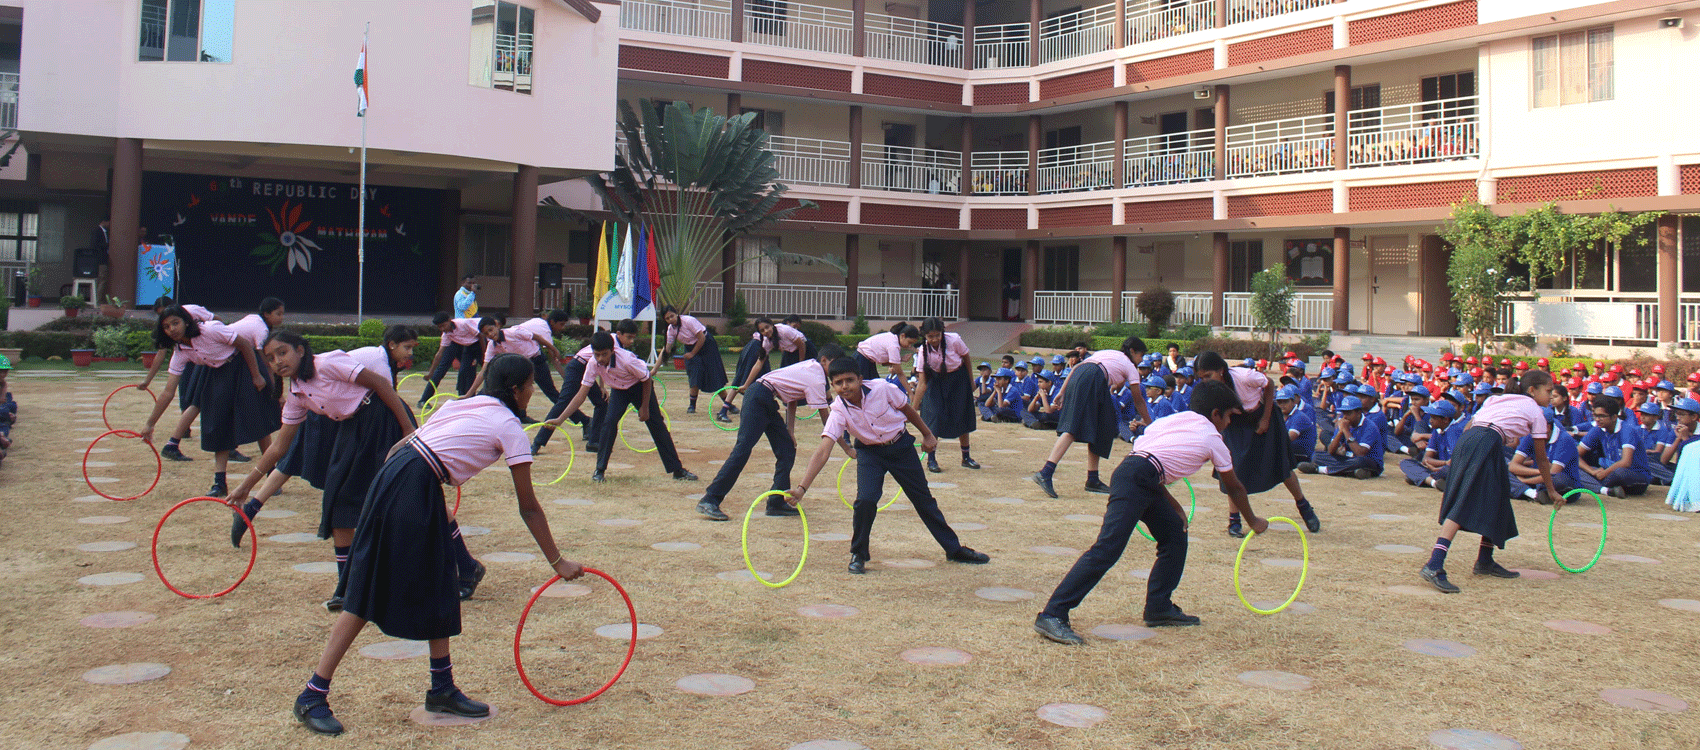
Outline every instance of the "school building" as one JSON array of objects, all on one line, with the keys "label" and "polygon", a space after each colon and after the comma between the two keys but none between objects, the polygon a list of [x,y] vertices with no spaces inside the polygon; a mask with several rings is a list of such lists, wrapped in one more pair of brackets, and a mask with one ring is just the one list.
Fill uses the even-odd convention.
[{"label": "school building", "polygon": [[[704,280],[696,311],[714,317],[739,293],[752,312],[844,321],[851,317],[1081,323],[1134,318],[1132,296],[1155,284],[1177,293],[1179,320],[1247,330],[1250,276],[1280,262],[1300,287],[1295,330],[1445,337],[1456,332],[1445,277],[1449,249],[1436,234],[1452,203],[1468,195],[1515,212],[1555,200],[1565,212],[1670,211],[1641,243],[1582,249],[1549,290],[1505,305],[1499,331],[1626,346],[1700,343],[1700,220],[1681,215],[1700,208],[1700,140],[1689,133],[1700,105],[1675,84],[1700,71],[1700,2],[1529,0],[1119,0],[1091,5],[1075,0],[624,0],[347,0],[335,3],[274,3],[261,0],[0,0],[0,58],[14,25],[12,98],[0,117],[15,117],[27,155],[19,179],[0,180],[0,194],[36,229],[34,262],[68,276],[69,254],[105,212],[113,216],[112,269],[123,267],[138,224],[175,240],[186,297],[214,300],[271,284],[297,309],[351,310],[351,228],[361,121],[353,115],[352,73],[365,21],[371,20],[370,182],[368,220],[367,310],[406,312],[444,306],[462,271],[479,276],[482,306],[528,309],[561,299],[539,285],[538,263],[562,263],[565,292],[581,297],[594,227],[538,199],[603,217],[580,175],[613,167],[615,99],[673,101],[759,115],[793,195],[820,205],[728,251],[730,271]],[[762,248],[845,259],[848,276],[825,264],[774,265]],[[0,264],[5,261],[7,214],[0,213]]]}]

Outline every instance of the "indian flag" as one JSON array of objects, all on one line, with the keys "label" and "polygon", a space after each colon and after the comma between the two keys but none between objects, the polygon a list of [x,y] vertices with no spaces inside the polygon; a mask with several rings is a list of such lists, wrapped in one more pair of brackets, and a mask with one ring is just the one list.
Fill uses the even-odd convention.
[{"label": "indian flag", "polygon": [[367,41],[363,38],[362,46],[358,58],[357,65],[354,75],[354,83],[357,89],[358,102],[357,115],[363,117],[368,107]]}]

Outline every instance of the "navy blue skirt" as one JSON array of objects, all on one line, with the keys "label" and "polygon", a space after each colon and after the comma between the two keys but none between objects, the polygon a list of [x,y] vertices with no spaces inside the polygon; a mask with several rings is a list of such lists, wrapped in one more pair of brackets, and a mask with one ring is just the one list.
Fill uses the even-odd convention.
[{"label": "navy blue skirt", "polygon": [[771,369],[770,365],[769,352],[758,342],[753,339],[746,343],[741,351],[732,385],[741,386],[747,382],[751,372],[756,372],[758,377]]},{"label": "navy blue skirt", "polygon": [[715,338],[704,332],[705,341],[696,355],[686,362],[686,370],[690,388],[703,392],[712,392],[727,386],[727,379],[724,364],[721,358]]},{"label": "navy blue skirt", "polygon": [[1092,453],[1102,458],[1108,458],[1112,447],[1120,432],[1116,405],[1109,388],[1106,374],[1096,362],[1084,362],[1075,368],[1063,393],[1063,402],[1058,415],[1057,434],[1071,434],[1076,442],[1087,444]]},{"label": "navy blue skirt", "polygon": [[318,533],[321,538],[330,538],[332,529],[353,528],[360,519],[369,488],[393,445],[401,439],[402,431],[388,407],[378,398],[370,396],[353,415],[342,421],[325,420],[321,443],[328,456],[322,488],[321,517]]},{"label": "navy blue skirt", "polygon": [[1498,431],[1486,426],[1471,426],[1464,431],[1452,453],[1439,516],[1439,523],[1455,520],[1463,531],[1479,534],[1502,549],[1505,542],[1519,535],[1515,515],[1506,490],[1510,482],[1508,464],[1504,452],[1504,443]]},{"label": "navy blue skirt", "polygon": [[179,409],[182,411],[197,405],[196,399],[198,395],[202,377],[204,377],[202,368],[194,362],[188,362],[180,375],[177,388]]},{"label": "navy blue skirt", "polygon": [[797,352],[789,351],[782,351],[781,356],[781,367],[789,366],[805,360],[814,360],[818,358],[818,351],[814,342],[805,338],[802,350]]},{"label": "navy blue skirt", "polygon": [[930,369],[926,371],[928,383],[919,411],[924,422],[938,439],[953,439],[973,432],[978,428],[972,393],[972,379],[964,362],[955,371],[941,372]]},{"label": "navy blue skirt", "polygon": [[1223,433],[1223,439],[1232,457],[1234,473],[1249,494],[1262,493],[1282,484],[1297,464],[1282,412],[1277,408],[1272,410],[1268,429],[1262,436],[1255,433],[1260,416],[1256,411],[1234,415]]},{"label": "navy blue skirt", "polygon": [[335,423],[320,414],[309,412],[304,421],[300,424],[287,452],[277,465],[277,470],[288,476],[303,479],[316,489],[323,489],[329,458],[326,431],[335,429]]},{"label": "navy blue skirt", "polygon": [[376,624],[389,637],[413,640],[426,640],[456,636],[461,633],[459,575],[444,497],[444,488],[430,462],[413,444],[398,449],[393,457],[383,463],[372,482],[359,517],[351,547],[344,610]]},{"label": "navy blue skirt", "polygon": [[263,389],[255,389],[247,363],[238,356],[217,367],[200,367],[198,394],[194,401],[201,409],[201,448],[208,453],[232,450],[243,444],[252,443],[276,431],[281,423],[279,403],[273,390],[271,374],[265,368],[260,371],[267,384]]}]

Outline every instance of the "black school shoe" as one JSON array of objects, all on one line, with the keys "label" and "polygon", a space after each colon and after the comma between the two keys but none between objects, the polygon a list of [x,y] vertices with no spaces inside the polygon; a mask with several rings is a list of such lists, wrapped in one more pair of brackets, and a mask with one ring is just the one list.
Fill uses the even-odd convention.
[{"label": "black school shoe", "polygon": [[1419,572],[1420,577],[1442,593],[1451,594],[1459,593],[1461,589],[1449,581],[1444,570],[1425,566]]},{"label": "black school shoe", "polygon": [[699,477],[693,473],[684,469],[678,471],[673,473],[672,476],[676,481],[699,481]]},{"label": "black school shoe", "polygon": [[708,501],[704,500],[699,502],[696,507],[697,512],[711,520],[720,522],[729,521],[730,517],[726,514],[716,505]]},{"label": "black school shoe", "polygon": [[1244,538],[1246,535],[1240,521],[1236,519],[1230,521],[1227,527],[1227,533],[1234,538]]},{"label": "black school shoe", "polygon": [[1300,511],[1301,517],[1310,533],[1318,533],[1321,529],[1321,523],[1319,518],[1313,508],[1307,508]]},{"label": "black school shoe", "polygon": [[168,444],[161,449],[160,454],[164,459],[180,462],[187,462],[195,460],[183,454],[178,446]]},{"label": "black school shoe", "polygon": [[1100,481],[1087,481],[1084,486],[1085,491],[1100,494],[1110,494],[1111,491],[1110,486]]},{"label": "black school shoe", "polygon": [[983,467],[970,457],[964,457],[961,462],[961,466],[964,468],[977,470]]},{"label": "black school shoe", "polygon": [[1473,566],[1473,575],[1484,575],[1507,579],[1520,578],[1520,573],[1506,568],[1495,561],[1489,559],[1485,564],[1480,560]]},{"label": "black school shoe", "polygon": [[957,562],[967,564],[985,564],[989,562],[990,558],[984,553],[979,552],[967,547],[963,546],[953,552],[947,553],[946,559],[953,562]]},{"label": "black school shoe", "polygon": [[771,499],[767,502],[765,515],[772,517],[778,517],[799,516],[799,511],[784,500]]},{"label": "black school shoe", "polygon": [[861,575],[865,573],[865,561],[853,556],[848,566],[848,573],[857,575]]},{"label": "black school shoe", "polygon": [[251,458],[243,454],[238,450],[233,449],[229,452],[228,459],[229,462],[238,463],[247,463],[251,461]]},{"label": "black school shoe", "polygon": [[1045,477],[1040,473],[1035,473],[1029,478],[1037,485],[1051,498],[1056,498],[1058,497],[1052,483],[1051,479]]},{"label": "black school shoe", "polygon": [[244,522],[243,517],[246,516],[251,523],[253,516],[247,515],[246,507],[233,511],[233,518],[230,533],[230,540],[233,546],[239,549],[243,538],[249,530],[249,523]]},{"label": "black school shoe", "polygon": [[215,480],[212,484],[207,494],[208,497],[219,498],[227,497],[228,490],[225,482]]},{"label": "black school shoe", "polygon": [[936,456],[929,454],[927,461],[927,471],[931,473],[942,473],[942,469],[937,462]]},{"label": "black school shoe", "polygon": [[1146,627],[1173,627],[1196,626],[1201,624],[1201,619],[1196,616],[1189,615],[1177,608],[1168,612],[1154,615],[1149,613],[1144,615],[1144,622]]},{"label": "black school shoe", "polygon": [[1075,632],[1067,621],[1061,618],[1040,613],[1034,621],[1034,630],[1047,639],[1054,642],[1067,645],[1081,645],[1085,643],[1084,639]]},{"label": "black school shoe", "polygon": [[487,704],[471,699],[455,686],[441,691],[427,691],[424,708],[429,712],[475,718],[488,717],[491,709]]},{"label": "black school shoe", "polygon": [[[306,704],[296,701],[293,705],[293,713],[298,722],[316,734],[332,736],[340,735],[344,730],[344,726],[331,713],[327,702],[322,699],[314,703]],[[325,711],[319,712],[314,710],[322,706]],[[315,712],[323,715],[315,716]]]},{"label": "black school shoe", "polygon": [[458,591],[460,600],[465,601],[471,599],[487,571],[486,567],[481,563],[476,563],[477,567],[472,572],[470,576],[461,577],[458,582]]},{"label": "black school shoe", "polygon": [[342,595],[333,595],[322,604],[329,613],[338,613],[343,610],[344,598]]}]

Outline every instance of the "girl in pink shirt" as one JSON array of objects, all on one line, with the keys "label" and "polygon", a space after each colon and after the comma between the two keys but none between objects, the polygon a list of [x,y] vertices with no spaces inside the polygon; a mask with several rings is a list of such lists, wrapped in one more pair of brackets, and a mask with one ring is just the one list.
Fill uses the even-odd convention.
[{"label": "girl in pink shirt", "polygon": [[[1248,494],[1259,494],[1279,485],[1286,485],[1310,534],[1321,531],[1320,518],[1305,497],[1295,471],[1296,465],[1284,416],[1275,403],[1276,383],[1254,368],[1229,367],[1219,353],[1209,351],[1198,354],[1193,363],[1198,381],[1217,380],[1232,387],[1240,401],[1243,411],[1235,417],[1223,435],[1235,459],[1240,480]],[[1240,514],[1232,511],[1229,516],[1227,532],[1236,539],[1244,536]]]},{"label": "girl in pink shirt", "polygon": [[[547,388],[543,387],[542,379],[550,377],[548,373],[548,363],[565,364],[551,338],[528,327],[524,324],[503,328],[498,320],[491,316],[480,319],[480,332],[485,341],[484,361],[486,365],[501,353],[513,353],[521,355],[534,364],[534,378],[539,368],[543,371],[535,386],[553,402],[559,394],[549,395],[554,389],[552,382]],[[477,392],[481,383],[482,371],[474,378],[470,391]],[[546,360],[543,354],[544,349],[548,352]]]},{"label": "girl in pink shirt", "polygon": [[734,402],[740,392],[748,387],[772,368],[769,353],[774,346],[759,329],[753,333],[740,352],[734,375],[728,384],[736,388],[722,393],[722,406],[714,418],[718,421],[727,423],[731,422],[731,416],[740,413]]},{"label": "girl in pink shirt", "polygon": [[686,414],[695,414],[699,393],[705,391],[711,393],[719,391],[727,385],[726,371],[714,338],[696,317],[683,314],[669,304],[661,310],[661,319],[667,325],[664,352],[672,352],[675,340],[686,349],[680,357],[684,359],[689,385],[689,401]]},{"label": "girl in pink shirt", "polygon": [[250,342],[238,333],[214,321],[199,323],[182,307],[169,307],[160,317],[154,336],[157,346],[174,348],[167,383],[140,433],[150,443],[156,424],[163,414],[187,364],[194,361],[203,372],[200,387],[192,393],[193,405],[201,407],[201,450],[214,454],[214,478],[208,496],[224,497],[227,491],[225,471],[231,450],[269,435],[277,426],[278,402],[270,388],[271,382]]},{"label": "girl in pink shirt", "polygon": [[[1142,339],[1128,335],[1117,351],[1106,350],[1094,353],[1069,373],[1057,395],[1058,420],[1057,427],[1058,437],[1044,465],[1029,478],[1051,498],[1057,497],[1052,481],[1056,467],[1071,445],[1077,441],[1087,444],[1085,491],[1108,495],[1111,488],[1100,480],[1099,459],[1108,457],[1113,443],[1120,435],[1117,412],[1112,392],[1130,381],[1137,385],[1137,371],[1134,364],[1146,354],[1146,347]],[[1135,399],[1136,408],[1145,422],[1151,421],[1145,399]]]},{"label": "girl in pink shirt", "polygon": [[567,581],[582,576],[583,566],[563,557],[533,490],[530,471],[532,460],[520,419],[534,389],[531,363],[516,355],[502,355],[489,362],[484,389],[476,396],[446,404],[406,440],[394,445],[371,485],[350,554],[347,597],[309,681],[292,706],[295,718],[314,733],[334,735],[344,731],[327,702],[332,677],[350,646],[369,620],[392,638],[429,641],[431,687],[425,694],[426,711],[472,717],[488,716],[490,707],[467,697],[454,683],[449,638],[461,633],[459,580],[465,577],[454,550],[453,521],[446,510],[444,484],[459,485],[490,464],[505,457],[522,518],[552,571]]},{"label": "girl in pink shirt", "polygon": [[[769,337],[781,352],[781,360],[780,367],[790,366],[799,362],[819,358],[815,344],[801,331],[803,320],[799,315],[788,315],[781,324],[767,324],[772,333]],[[758,319],[756,327],[760,328],[764,319]]]},{"label": "girl in pink shirt", "polygon": [[[971,434],[977,427],[973,395],[973,381],[969,368],[969,348],[958,334],[946,332],[941,318],[929,317],[921,323],[923,341],[919,354],[918,381],[914,399],[919,403],[921,416],[936,436],[942,439],[958,438],[960,446],[962,467],[979,470],[980,466],[971,456],[970,447]],[[933,473],[941,473],[935,451],[927,454],[927,469]]]},{"label": "girl in pink shirt", "polygon": [[872,335],[857,345],[854,359],[857,363],[862,380],[874,380],[880,377],[878,367],[887,367],[899,386],[907,390],[907,377],[903,369],[903,349],[917,346],[921,339],[920,332],[914,325],[901,321],[896,323],[886,332]]},{"label": "girl in pink shirt", "polygon": [[433,318],[433,324],[441,334],[438,348],[428,369],[426,386],[416,406],[422,409],[427,401],[435,395],[438,383],[445,377],[451,364],[458,362],[456,393],[462,395],[468,392],[475,375],[479,359],[477,355],[482,338],[477,320],[457,318],[447,311],[438,311]]}]

